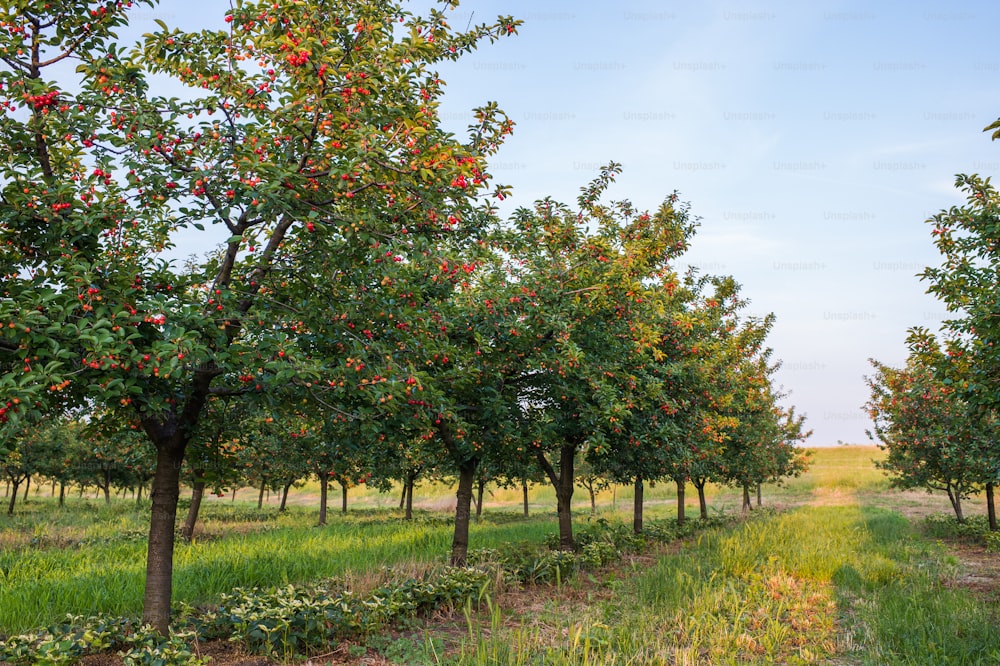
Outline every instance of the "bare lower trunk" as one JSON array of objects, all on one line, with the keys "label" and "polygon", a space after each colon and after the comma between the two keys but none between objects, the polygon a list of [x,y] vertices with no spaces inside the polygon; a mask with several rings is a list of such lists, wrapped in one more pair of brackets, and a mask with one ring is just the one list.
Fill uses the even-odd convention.
[{"label": "bare lower trunk", "polygon": [[633,532],[636,534],[641,534],[643,530],[643,514],[644,492],[644,481],[641,476],[637,476],[635,480],[634,487],[633,516]]},{"label": "bare lower trunk", "polygon": [[964,518],[960,493],[957,489],[953,489],[950,485],[947,490],[949,498],[956,516],[957,521],[960,523],[964,523]]},{"label": "bare lower trunk", "polygon": [[401,510],[405,509],[406,503],[407,495],[409,488],[407,481],[404,478],[402,486],[402,494],[400,499],[399,508]]},{"label": "bare lower trunk", "polygon": [[266,478],[262,478],[259,490],[258,500],[257,507],[258,510],[262,509],[267,479]]},{"label": "bare lower trunk", "polygon": [[762,507],[762,484],[758,483],[756,487],[756,499],[757,507]]},{"label": "bare lower trunk", "polygon": [[13,515],[18,492],[20,483],[17,481],[12,482],[12,492],[10,493],[10,497],[8,506],[7,515]]},{"label": "bare lower trunk", "polygon": [[574,543],[572,524],[572,500],[575,484],[574,461],[577,445],[565,443],[561,446],[559,452],[559,469],[558,474],[543,453],[538,453],[537,458],[555,488],[557,499],[557,506],[560,538],[559,549],[565,551],[573,551]]},{"label": "bare lower trunk", "polygon": [[413,496],[415,481],[415,475],[408,475],[406,483],[406,489],[405,520],[412,520],[413,514]]},{"label": "bare lower trunk", "polygon": [[677,521],[678,525],[683,525],[686,519],[685,504],[686,481],[683,479],[675,479],[677,500]]},{"label": "bare lower trunk", "polygon": [[992,531],[997,531],[997,524],[994,497],[994,484],[991,482],[985,485],[987,505],[989,529]]},{"label": "bare lower trunk", "polygon": [[191,500],[189,510],[182,529],[181,535],[184,540],[188,541],[192,540],[205,488],[205,482],[201,480],[195,482],[192,488]]},{"label": "bare lower trunk", "polygon": [[279,508],[279,512],[284,512],[286,509],[287,500],[290,489],[294,482],[293,481],[289,481],[283,486],[281,500]]},{"label": "bare lower trunk", "polygon": [[65,482],[60,482],[59,487],[59,493],[58,506],[60,507],[64,506],[65,500],[65,490],[66,486]]},{"label": "bare lower trunk", "polygon": [[476,508],[476,518],[478,522],[481,517],[483,508],[484,493],[486,484],[485,480],[481,478],[478,482]]},{"label": "bare lower trunk", "polygon": [[742,510],[744,513],[748,511],[752,510],[752,506],[751,502],[749,486],[748,484],[744,484],[742,489],[743,491],[743,499]]},{"label": "bare lower trunk", "polygon": [[22,501],[23,505],[28,503],[28,496],[30,488],[31,482],[31,476],[29,475],[25,481],[25,487]]},{"label": "bare lower trunk", "polygon": [[526,481],[522,483],[522,493],[523,509],[523,513],[525,517],[529,516],[529,489]]},{"label": "bare lower trunk", "polygon": [[346,515],[348,511],[348,486],[346,482],[342,481],[341,483],[342,495],[342,501],[341,512]]},{"label": "bare lower trunk", "polygon": [[698,493],[700,516],[703,520],[708,518],[707,503],[705,493],[705,480],[693,481]]},{"label": "bare lower trunk", "polygon": [[321,473],[320,476],[320,488],[321,492],[319,513],[318,526],[325,526],[327,523],[327,508],[328,486],[329,483],[327,474]]},{"label": "bare lower trunk", "polygon": [[474,478],[478,464],[477,460],[469,460],[459,466],[459,482],[456,497],[457,501],[451,557],[451,566],[464,566],[467,558],[469,542],[469,529]]},{"label": "bare lower trunk", "polygon": [[587,489],[588,489],[590,504],[590,511],[592,517],[596,514],[596,495],[593,484],[588,484]]},{"label": "bare lower trunk", "polygon": [[151,493],[152,504],[147,554],[146,581],[144,600],[143,622],[149,624],[162,635],[167,635],[169,627],[176,512],[179,495],[180,471],[187,443],[176,436],[156,443],[157,459]]}]

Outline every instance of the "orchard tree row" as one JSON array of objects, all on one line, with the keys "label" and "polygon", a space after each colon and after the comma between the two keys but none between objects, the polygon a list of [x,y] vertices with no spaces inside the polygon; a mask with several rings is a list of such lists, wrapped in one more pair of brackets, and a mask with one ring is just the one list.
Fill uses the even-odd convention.
[{"label": "orchard tree row", "polygon": [[[182,473],[196,494],[233,485],[249,463],[263,486],[313,474],[322,479],[398,478],[410,489],[420,473],[451,474],[458,485],[453,562],[465,560],[471,499],[479,479],[520,481],[538,472],[556,488],[561,547],[572,548],[571,502],[580,459],[602,478],[636,485],[636,529],[640,529],[643,484],[664,479],[703,490],[709,481],[752,487],[800,471],[804,462],[792,445],[805,437],[801,419],[781,406],[766,338],[773,319],[751,317],[734,279],[677,273],[673,263],[689,246],[696,223],[673,193],[652,213],[606,197],[619,166],[610,164],[571,206],[546,198],[501,220],[495,205],[510,192],[492,179],[488,163],[514,125],[492,101],[473,111],[466,137],[443,129],[437,111],[444,85],[435,68],[518,29],[510,17],[456,31],[447,24],[451,0],[423,15],[386,0],[236,1],[213,29],[186,33],[161,24],[134,47],[117,40],[135,7],[154,7],[153,0],[16,0],[0,8],[0,457],[10,478],[25,478],[44,457],[30,447],[51,445],[66,453],[80,442],[104,459],[149,455],[152,469],[144,619],[165,634],[169,621],[174,535]],[[178,241],[218,248],[197,259],[177,260]],[[75,440],[45,439],[49,427]]]},{"label": "orchard tree row", "polygon": [[[918,326],[909,330],[907,360],[903,368],[894,368],[872,360],[876,373],[868,379],[871,397],[865,408],[874,422],[873,436],[888,453],[881,466],[888,471],[895,486],[946,492],[959,522],[965,521],[961,502],[976,493],[985,492],[990,530],[997,530],[994,491],[1000,480],[1000,321],[1000,195],[987,177],[958,175],[955,186],[966,196],[965,203],[943,210],[929,219],[932,238],[942,257],[942,265],[928,268],[918,276],[929,283],[928,292],[939,298],[951,315],[938,334]],[[985,129],[1000,138],[1000,120]]]}]

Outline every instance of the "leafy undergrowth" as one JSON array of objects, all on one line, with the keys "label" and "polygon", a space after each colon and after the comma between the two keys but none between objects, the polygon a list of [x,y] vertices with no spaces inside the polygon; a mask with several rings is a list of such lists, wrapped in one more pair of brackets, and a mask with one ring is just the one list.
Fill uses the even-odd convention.
[{"label": "leafy undergrowth", "polygon": [[[682,527],[669,523],[649,523],[644,534],[638,537],[624,526],[599,521],[578,535],[578,551],[565,552],[519,544],[470,552],[469,567],[432,566],[420,576],[402,579],[387,570],[384,584],[362,592],[344,589],[344,580],[327,580],[312,584],[264,588],[239,588],[224,596],[218,605],[204,610],[186,606],[177,608],[170,637],[161,637],[133,620],[104,616],[84,617],[71,616],[64,622],[10,638],[0,644],[0,663],[23,664],[70,664],[92,654],[117,653],[125,665],[203,664],[209,661],[198,653],[198,643],[223,639],[238,643],[245,652],[284,661],[321,653],[327,654],[339,644],[374,637],[432,611],[478,608],[500,589],[522,585],[561,584],[582,573],[618,560],[623,554],[642,552],[652,544],[672,541],[721,522],[720,520],[691,522]],[[399,649],[397,644],[385,644],[385,650]]]},{"label": "leafy undergrowth", "polygon": [[1000,551],[1000,532],[991,531],[987,517],[980,515],[968,517],[962,522],[957,521],[953,514],[933,514],[924,518],[922,524],[923,530],[927,535],[938,538],[960,540],[965,540],[982,546],[991,551]]}]

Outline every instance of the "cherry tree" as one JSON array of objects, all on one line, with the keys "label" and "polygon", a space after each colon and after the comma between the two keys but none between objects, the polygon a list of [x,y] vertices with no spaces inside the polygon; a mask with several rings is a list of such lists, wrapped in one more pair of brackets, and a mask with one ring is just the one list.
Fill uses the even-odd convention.
[{"label": "cherry tree", "polygon": [[[165,633],[169,622],[174,531],[181,464],[209,399],[294,383],[306,389],[350,390],[343,359],[295,354],[297,339],[341,321],[340,284],[387,252],[415,266],[437,261],[434,250],[445,238],[473,236],[490,180],[486,162],[511,126],[493,103],[475,111],[466,140],[441,128],[436,110],[445,85],[433,68],[517,29],[510,17],[456,31],[448,27],[446,10],[414,15],[400,3],[369,0],[310,3],[287,0],[237,3],[212,29],[187,33],[162,25],[135,48],[120,45],[115,36],[135,6],[154,6],[150,0],[76,0],[47,4],[17,0],[0,8],[0,146],[6,158],[0,166],[0,353],[7,369],[0,376],[0,422],[15,422],[87,399],[129,412],[156,450],[143,619]],[[180,234],[216,251],[183,267],[170,254]],[[368,364],[385,377],[399,370]]]}]

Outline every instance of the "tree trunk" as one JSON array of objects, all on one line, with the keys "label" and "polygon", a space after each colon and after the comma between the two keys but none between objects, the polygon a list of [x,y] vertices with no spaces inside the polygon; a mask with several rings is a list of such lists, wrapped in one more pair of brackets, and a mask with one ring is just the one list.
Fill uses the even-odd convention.
[{"label": "tree trunk", "polygon": [[686,491],[686,481],[683,479],[675,479],[677,500],[677,521],[678,525],[683,525],[686,519],[685,506],[686,499],[685,495]]},{"label": "tree trunk", "polygon": [[318,526],[325,526],[327,523],[327,502],[329,478],[327,473],[319,473],[320,481],[320,487],[321,493]]},{"label": "tree trunk", "polygon": [[137,506],[141,505],[142,495],[143,494],[144,482],[140,482],[137,487],[136,498],[136,504]]},{"label": "tree trunk", "polygon": [[482,514],[483,506],[484,494],[486,482],[482,477],[478,480],[476,509],[476,515],[477,523],[480,519]]},{"label": "tree trunk", "polygon": [[559,470],[558,475],[542,451],[537,454],[538,461],[555,488],[557,499],[557,507],[560,539],[559,548],[564,551],[572,551],[574,547],[574,542],[572,526],[572,498],[575,486],[574,469],[574,460],[577,447],[575,443],[571,444],[565,443],[560,448]]},{"label": "tree trunk", "polygon": [[231,502],[234,503],[236,498],[237,489],[235,486],[232,491]]},{"label": "tree trunk", "polygon": [[12,492],[10,493],[10,497],[8,506],[7,515],[9,516],[13,515],[18,492],[20,483],[19,481],[12,481]]},{"label": "tree trunk", "polygon": [[58,506],[63,508],[65,500],[65,490],[66,484],[62,480],[59,485],[60,489],[59,488],[59,493]]},{"label": "tree trunk", "polygon": [[989,529],[992,531],[997,531],[997,524],[994,497],[994,484],[990,482],[985,485],[987,504]]},{"label": "tree trunk", "polygon": [[402,493],[399,505],[399,511],[405,509],[408,490],[407,480],[404,478],[402,486]]},{"label": "tree trunk", "polygon": [[57,480],[52,480],[51,484],[51,488],[50,497],[55,497],[55,493],[57,484]]},{"label": "tree trunk", "polygon": [[707,503],[705,493],[705,487],[706,483],[705,480],[695,480],[694,483],[698,493],[700,516],[703,520],[708,518]]},{"label": "tree trunk", "polygon": [[408,521],[412,520],[413,514],[413,494],[415,482],[415,474],[408,474],[406,482],[406,499],[404,519]]},{"label": "tree trunk", "polygon": [[31,481],[31,476],[29,475],[25,480],[25,487],[22,502],[22,504],[28,504],[28,494],[30,489]]},{"label": "tree trunk", "polygon": [[341,480],[342,496],[342,503],[341,512],[346,515],[348,512],[348,486],[346,481]]},{"label": "tree trunk", "polygon": [[956,516],[957,521],[962,524],[965,521],[962,508],[960,493],[950,485],[949,485],[947,490],[949,498]]},{"label": "tree trunk", "polygon": [[260,487],[259,491],[257,507],[258,510],[262,509],[267,478],[262,478]]},{"label": "tree trunk", "polygon": [[181,532],[182,538],[187,541],[191,541],[200,509],[200,507],[204,493],[205,483],[200,474],[196,474],[196,478],[200,479],[193,484],[190,507]]},{"label": "tree trunk", "polygon": [[151,497],[152,503],[148,543],[144,601],[143,622],[149,624],[162,635],[167,635],[169,629],[172,582],[173,551],[175,535],[176,512],[179,496],[180,473],[187,442],[178,434],[169,437],[164,434],[150,432],[157,450],[157,461],[152,483]]},{"label": "tree trunk", "polygon": [[589,494],[590,506],[590,511],[592,517],[596,514],[596,495],[593,484],[591,482],[586,486]]},{"label": "tree trunk", "polygon": [[459,482],[456,496],[457,500],[451,558],[451,566],[464,566],[467,558],[469,541],[469,528],[474,479],[478,465],[478,460],[474,459],[466,461],[459,466]]},{"label": "tree trunk", "polygon": [[106,504],[110,505],[110,493],[111,473],[111,469],[104,470],[103,479],[104,482],[103,491]]},{"label": "tree trunk", "polygon": [[525,517],[529,517],[529,490],[527,481],[523,481],[522,484],[523,513]]},{"label": "tree trunk", "polygon": [[637,476],[635,480],[634,487],[633,516],[633,532],[638,535],[642,533],[643,529],[643,514],[644,492],[644,481],[642,476]]},{"label": "tree trunk", "polygon": [[762,484],[758,483],[756,487],[756,497],[757,507],[762,507]]},{"label": "tree trunk", "polygon": [[287,500],[290,489],[294,482],[295,481],[288,481],[283,485],[281,500],[279,508],[279,512],[283,512],[286,510]]},{"label": "tree trunk", "polygon": [[752,506],[750,496],[749,485],[745,483],[743,485],[743,499],[742,510],[744,513],[748,511],[752,510]]}]

